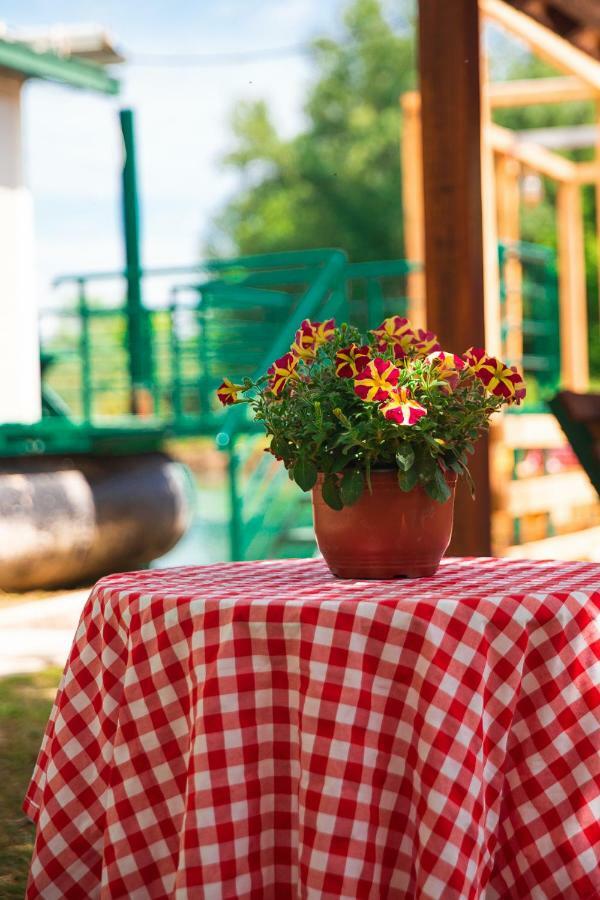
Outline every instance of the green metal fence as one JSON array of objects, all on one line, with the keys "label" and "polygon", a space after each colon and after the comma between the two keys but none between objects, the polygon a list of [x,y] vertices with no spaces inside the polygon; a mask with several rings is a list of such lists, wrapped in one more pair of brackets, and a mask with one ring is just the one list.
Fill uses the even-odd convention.
[{"label": "green metal fence", "polygon": [[[64,276],[57,281],[57,303],[43,313],[41,322],[44,418],[33,426],[3,426],[0,430],[0,455],[52,453],[128,453],[154,449],[170,436],[213,435],[228,457],[229,525],[230,554],[233,559],[310,554],[314,548],[309,503],[291,484],[285,471],[267,453],[243,407],[217,408],[213,393],[225,374],[237,379],[264,372],[272,360],[286,352],[300,320],[334,317],[351,320],[364,329],[375,327],[387,315],[408,313],[407,276],[419,266],[402,260],[350,264],[340,250],[319,250],[209,262],[198,266],[140,269],[140,304],[128,304],[131,278],[124,272]],[[527,379],[535,384],[534,399],[540,400],[556,386],[559,370],[557,277],[554,256],[551,250],[524,244],[500,246],[500,269],[503,276],[509,259],[519,258],[522,270],[524,361]],[[132,332],[145,344],[143,367],[137,359],[139,342],[131,342]],[[503,310],[509,295],[505,278],[501,280]]]},{"label": "green metal fence", "polygon": [[524,242],[499,244],[501,323],[503,343],[507,341],[510,329],[506,309],[510,296],[510,281],[507,277],[507,268],[511,260],[517,260],[520,265],[520,283],[517,288],[522,308],[522,322],[520,326],[522,333],[523,353],[522,360],[514,360],[523,369],[528,387],[528,401],[524,407],[515,407],[513,411],[546,411],[545,402],[556,393],[560,383],[560,338],[558,277],[555,251],[548,247]]}]

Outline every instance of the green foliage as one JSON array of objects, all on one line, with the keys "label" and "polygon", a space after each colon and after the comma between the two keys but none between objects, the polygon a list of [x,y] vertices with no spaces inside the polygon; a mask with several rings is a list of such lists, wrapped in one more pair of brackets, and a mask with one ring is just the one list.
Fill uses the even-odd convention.
[{"label": "green foliage", "polygon": [[[265,103],[240,104],[233,115],[233,131],[236,148],[225,160],[242,178],[243,187],[227,205],[214,224],[209,251],[249,253],[331,246],[343,247],[353,260],[394,258],[403,254],[400,160],[401,118],[398,97],[415,86],[415,42],[413,29],[398,32],[383,15],[381,0],[351,0],[346,12],[340,40],[315,40],[311,53],[315,76],[305,103],[306,126],[299,135],[287,140],[278,134]],[[494,115],[496,122],[518,130],[594,122],[594,105],[582,102],[497,110]],[[597,249],[594,190],[586,187],[583,192],[590,329],[590,358],[592,377],[600,378],[600,331],[598,327]],[[491,62],[497,78],[508,79],[540,77],[556,73],[551,67],[531,56],[510,40],[494,41],[491,48]],[[555,185],[545,180],[545,197],[536,207],[522,207],[521,239],[556,248]],[[412,14],[414,3],[395,4],[394,11]],[[587,150],[568,154],[575,159],[590,158]]]},{"label": "green foliage", "polygon": [[[314,343],[308,348],[300,342],[301,328],[294,344],[304,351],[303,358],[290,352],[256,382],[246,382],[237,401],[248,403],[255,418],[263,423],[271,440],[270,451],[281,460],[302,491],[312,490],[322,472],[321,490],[324,501],[335,510],[357,503],[373,469],[396,469],[400,488],[408,492],[420,484],[433,499],[443,503],[450,495],[449,482],[457,475],[468,475],[467,455],[473,451],[473,444],[487,428],[489,417],[507,401],[487,391],[476,370],[460,361],[451,363],[451,372],[442,371],[438,357],[425,355],[416,345],[407,345],[405,358],[396,359],[397,340],[392,337],[382,343],[381,332],[364,335],[347,323],[321,337],[315,337],[319,323],[304,322],[303,327]],[[353,343],[363,352],[367,345],[370,359],[384,359],[383,370],[391,365],[398,384],[386,383],[387,396],[370,399],[358,395],[356,371],[347,378],[337,373]],[[401,421],[388,415],[386,401],[404,405]],[[408,419],[409,402],[419,405],[416,419]],[[281,372],[287,373],[282,382],[276,380]]]},{"label": "green foliage", "polygon": [[324,39],[314,41],[311,55],[316,74],[305,104],[306,130],[286,141],[277,132],[264,102],[239,105],[233,116],[233,129],[237,147],[225,161],[242,175],[247,186],[236,195],[216,222],[210,247],[243,254],[331,246],[342,246],[353,260],[392,258],[402,255],[401,191],[399,157],[399,95],[415,85],[414,45],[411,33],[396,34],[383,15],[379,0],[354,0],[344,16],[344,30],[339,41]]}]

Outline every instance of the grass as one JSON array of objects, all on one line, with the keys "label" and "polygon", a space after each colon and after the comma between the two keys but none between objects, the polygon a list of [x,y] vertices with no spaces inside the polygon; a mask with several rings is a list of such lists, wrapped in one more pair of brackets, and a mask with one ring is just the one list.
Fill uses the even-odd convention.
[{"label": "grass", "polygon": [[4,900],[22,900],[25,890],[27,875],[34,840],[34,827],[24,815],[21,806],[34,766],[61,673],[57,667],[33,674],[11,676],[0,679],[0,897]]}]

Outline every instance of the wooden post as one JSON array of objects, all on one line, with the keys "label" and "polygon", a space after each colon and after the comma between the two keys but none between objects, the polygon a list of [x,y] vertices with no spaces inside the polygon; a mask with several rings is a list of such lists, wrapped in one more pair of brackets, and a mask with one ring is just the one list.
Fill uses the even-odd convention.
[{"label": "wooden post", "polygon": [[[517,161],[507,156],[500,155],[496,161],[497,217],[499,240],[510,243],[518,242],[520,238],[520,166]],[[505,304],[505,322],[508,329],[505,344],[502,350],[502,358],[509,363],[522,367],[523,344],[522,327],[522,267],[519,255],[509,249],[504,264]]]},{"label": "wooden post", "polygon": [[[422,150],[420,108],[420,98],[418,92],[407,92],[401,98],[403,121],[401,140],[401,160],[405,255],[408,261],[424,264],[423,182],[422,165]],[[426,328],[425,291],[425,276],[422,270],[408,274],[407,282],[408,306],[408,316],[416,327]]]},{"label": "wooden post", "polygon": [[[419,51],[422,118],[427,325],[439,334],[445,347],[460,353],[470,345],[484,345],[484,266],[481,183],[479,39],[479,19],[477,3],[472,0],[419,0]],[[471,462],[478,495],[474,504],[462,484],[457,495],[454,535],[451,552],[463,555],[485,555],[490,553],[490,493],[487,443],[483,440]]]},{"label": "wooden post", "polygon": [[596,111],[596,122],[598,130],[597,140],[595,150],[596,177],[594,178],[595,190],[596,220],[596,241],[597,263],[598,289],[598,306],[600,312],[600,99],[595,103]]},{"label": "wooden post", "polygon": [[563,388],[578,391],[585,391],[588,386],[587,306],[586,299],[585,266],[583,222],[580,188],[578,184],[566,182],[559,185],[557,195],[559,284],[560,290],[560,334],[561,356],[561,380]]},{"label": "wooden post", "polygon": [[489,78],[487,57],[480,51],[481,136],[482,223],[483,233],[484,297],[484,346],[494,356],[501,356],[500,274],[499,270],[495,171],[494,166],[494,153],[490,142],[487,138],[492,121],[488,90]]}]

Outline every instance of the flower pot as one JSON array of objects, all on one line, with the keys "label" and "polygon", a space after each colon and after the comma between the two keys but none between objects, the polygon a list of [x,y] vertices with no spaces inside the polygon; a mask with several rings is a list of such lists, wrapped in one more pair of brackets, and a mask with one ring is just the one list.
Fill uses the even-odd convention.
[{"label": "flower pot", "polygon": [[403,576],[413,578],[433,575],[451,540],[456,474],[448,473],[447,481],[452,492],[450,498],[444,503],[431,499],[420,486],[406,493],[399,488],[396,470],[381,470],[371,472],[372,493],[365,487],[359,500],[353,505],[338,511],[331,509],[323,500],[321,493],[322,474],[313,490],[313,507],[315,531],[318,545],[331,572],[341,578],[370,579],[389,579]]}]

